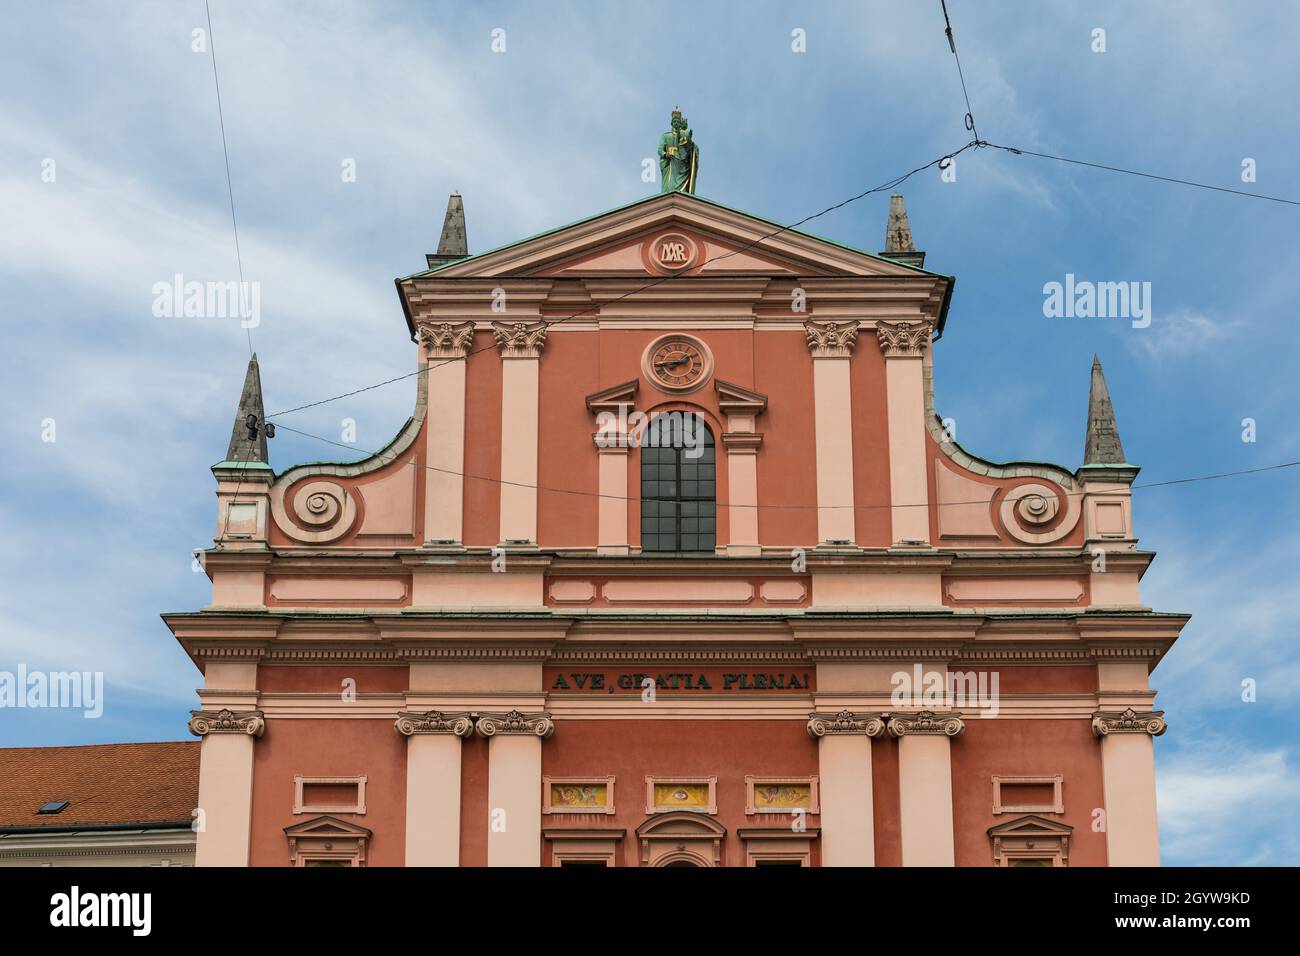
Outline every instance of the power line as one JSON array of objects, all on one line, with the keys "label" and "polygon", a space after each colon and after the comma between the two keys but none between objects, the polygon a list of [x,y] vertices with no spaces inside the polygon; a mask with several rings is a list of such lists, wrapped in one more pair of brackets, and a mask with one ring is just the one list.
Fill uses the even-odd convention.
[{"label": "power line", "polygon": [[[212,27],[209,0],[205,0],[208,29],[208,40],[212,63],[224,159],[238,270],[240,279],[240,303],[242,308],[245,293],[244,272],[242,266],[242,256],[240,246],[226,133],[224,125],[224,115],[221,98],[215,50],[215,41]],[[251,357],[253,352],[251,326],[244,324]]]},{"label": "power line", "polygon": [[1109,165],[1091,162],[981,141],[979,145],[1002,150],[1017,155],[1028,155],[1060,162],[1130,175],[1170,183],[1183,185],[1240,196],[1293,205],[1300,205],[1300,200],[1278,197],[1150,173]]},{"label": "power line", "polygon": [[956,49],[955,40],[948,12],[946,8],[946,0],[940,0],[945,23],[945,34],[951,51],[955,59],[966,107],[965,122],[966,129],[972,133],[978,143],[979,137],[976,128],[971,105],[964,78],[959,56]]},{"label": "power line", "polygon": [[[781,227],[731,251],[713,256],[701,262],[699,267],[742,253],[768,240],[875,193],[895,188],[917,173],[950,160],[968,149],[980,145],[976,139],[954,151],[936,158],[885,183],[865,190],[793,223]],[[458,359],[446,359],[440,362],[427,364],[422,368],[344,393],[272,413],[265,418],[270,419],[337,401],[426,373]],[[574,313],[557,318],[540,320],[543,326],[548,329],[553,326],[591,313],[671,280],[685,278],[679,274],[670,274],[655,279],[627,292]],[[490,345],[467,351],[466,357],[495,348]]]},{"label": "power line", "polygon": [[[917,173],[936,165],[942,166],[968,149],[989,147],[1017,155],[1026,155],[1176,184],[1190,186],[1235,195],[1300,206],[1300,201],[1239,190],[1203,183],[1033,151],[1022,148],[996,144],[976,138],[954,151],[915,168],[887,183],[868,189],[796,222],[764,235],[740,248],[704,260],[700,266],[741,253],[767,240],[877,192],[896,187]],[[417,370],[323,399],[276,412],[265,417],[270,419],[326,404],[379,388],[426,373],[458,359],[446,359],[436,363],[429,363]],[[660,277],[620,295],[566,316],[540,320],[546,328],[595,312],[604,307],[674,279],[686,278],[680,274]],[[467,351],[467,356],[490,350],[493,345]]]},{"label": "power line", "polygon": [[[208,30],[208,41],[212,64],[227,184],[239,279],[239,312],[242,313],[246,289],[238,230],[227,140],[224,124],[224,111],[222,105],[209,0],[205,0],[205,8]],[[251,324],[245,323],[246,338],[251,359],[255,355],[252,341]],[[222,544],[227,538],[229,520],[229,508],[217,542]],[[242,489],[243,478],[241,473],[233,498],[237,500]],[[259,427],[267,427],[263,424],[259,423]]]},{"label": "power line", "polygon": [[[812,504],[735,504],[715,500],[715,507],[760,510],[843,510],[850,507],[855,511],[920,507],[924,508],[991,504],[990,498],[950,502],[928,502],[905,504],[861,504],[832,506]],[[577,489],[569,489],[507,480],[490,476],[472,474],[426,464],[422,468],[449,476],[546,493],[631,502],[638,502],[644,500],[638,496],[608,494]],[[1131,485],[1133,490],[1194,483],[1256,474],[1300,466],[1299,460],[1256,468]],[[373,452],[281,424],[280,428],[307,438],[353,451],[363,451],[370,457],[379,457],[381,453]],[[1064,492],[1065,497],[1082,497],[1086,492]],[[412,459],[404,464],[417,468],[421,467]],[[398,458],[394,455],[387,458],[387,463],[395,462]],[[1101,495],[1114,495],[1123,493],[1112,492]]]}]

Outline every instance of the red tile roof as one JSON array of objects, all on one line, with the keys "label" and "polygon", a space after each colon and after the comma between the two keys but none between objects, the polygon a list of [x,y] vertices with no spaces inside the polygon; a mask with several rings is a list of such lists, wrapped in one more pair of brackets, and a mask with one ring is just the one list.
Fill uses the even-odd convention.
[{"label": "red tile roof", "polygon": [[[113,744],[82,746],[0,749],[0,828],[37,826],[63,830],[76,825],[145,823],[188,821],[198,803],[199,741]],[[42,804],[67,800],[70,805],[55,815],[39,815],[35,812]]]}]

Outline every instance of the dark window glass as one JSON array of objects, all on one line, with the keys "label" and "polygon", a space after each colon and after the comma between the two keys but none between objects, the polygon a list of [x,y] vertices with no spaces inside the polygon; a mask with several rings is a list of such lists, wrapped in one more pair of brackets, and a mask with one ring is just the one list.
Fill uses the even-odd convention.
[{"label": "dark window glass", "polygon": [[645,430],[641,456],[641,545],[643,551],[712,552],[716,546],[716,451],[713,436],[702,418],[674,411],[656,417]]}]

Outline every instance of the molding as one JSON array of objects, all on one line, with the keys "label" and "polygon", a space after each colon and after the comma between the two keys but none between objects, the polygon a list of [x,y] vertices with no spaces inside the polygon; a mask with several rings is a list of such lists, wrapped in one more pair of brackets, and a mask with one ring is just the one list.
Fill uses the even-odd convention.
[{"label": "molding", "polygon": [[493,322],[492,327],[496,345],[503,358],[539,358],[545,346],[548,324],[545,320],[531,323],[521,322],[507,323]]},{"label": "molding", "polygon": [[475,729],[480,736],[489,738],[499,735],[528,735],[546,739],[554,733],[554,723],[549,713],[545,712],[526,714],[515,709],[505,713],[486,713],[478,715]]},{"label": "molding", "polygon": [[846,709],[833,716],[815,713],[809,715],[807,722],[807,732],[813,739],[829,735],[856,734],[864,734],[869,737],[878,737],[883,735],[886,729],[883,715],[879,713],[856,713]]},{"label": "molding", "polygon": [[234,712],[228,709],[217,711],[192,710],[188,726],[190,733],[201,738],[211,733],[235,733],[258,737],[262,736],[265,728],[264,713],[260,710]]},{"label": "molding", "polygon": [[1094,735],[1101,739],[1113,733],[1144,733],[1154,737],[1164,734],[1167,729],[1167,723],[1163,717],[1164,711],[1136,712],[1131,708],[1127,708],[1121,712],[1098,711],[1094,713],[1091,726]]},{"label": "molding", "polygon": [[452,359],[462,359],[466,357],[472,344],[475,330],[475,322],[469,321],[459,323],[426,321],[417,324],[417,331],[421,345],[426,349],[429,358]]},{"label": "molding", "polygon": [[899,713],[891,715],[887,725],[890,735],[895,737],[914,736],[944,736],[950,738],[960,735],[966,727],[960,712],[943,712],[921,711],[914,713]]},{"label": "molding", "polygon": [[471,736],[474,730],[472,716],[469,712],[445,713],[435,710],[425,712],[400,712],[395,723],[395,730],[400,734],[407,737],[430,734],[444,735],[448,734],[463,738]]},{"label": "molding", "polygon": [[887,357],[920,357],[929,345],[933,329],[932,323],[921,321],[899,321],[885,322],[876,323],[877,336],[881,352]]},{"label": "molding", "polygon": [[808,347],[813,358],[849,358],[855,345],[861,324],[857,320],[842,321],[824,321],[808,320],[803,323]]}]

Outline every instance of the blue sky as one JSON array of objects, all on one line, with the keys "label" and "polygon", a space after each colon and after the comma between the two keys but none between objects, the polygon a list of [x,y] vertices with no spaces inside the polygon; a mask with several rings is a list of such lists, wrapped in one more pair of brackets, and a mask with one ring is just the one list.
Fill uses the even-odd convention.
[{"label": "blue sky", "polygon": [[[935,3],[821,3],[793,13],[783,4],[345,4],[212,2],[245,274],[261,284],[262,323],[253,331],[270,412],[395,376],[415,366],[392,279],[416,270],[436,244],[448,192],[464,193],[471,250],[483,250],[632,200],[655,188],[639,177],[674,104],[682,106],[702,147],[701,195],[789,223],[963,145],[964,104]],[[0,43],[0,292],[5,312],[3,466],[0,481],[0,669],[104,670],[108,699],[100,720],[60,711],[0,711],[0,747],[180,738],[199,677],[157,616],[206,604],[210,587],[189,556],[214,535],[212,464],[223,455],[248,353],[244,331],[231,319],[156,319],[151,286],[176,274],[225,281],[237,276],[210,58],[191,50],[192,30],[205,26],[202,2],[66,3],[11,7]],[[1143,466],[1142,483],[1300,459],[1294,416],[1300,259],[1296,208],[982,150],[961,156],[954,183],[929,170],[902,187],[927,267],[958,276],[946,333],[936,350],[938,410],[955,419],[961,444],[987,458],[1080,463],[1091,355],[1102,355],[1128,458]],[[1260,4],[949,3],[979,131],[988,141],[1300,199],[1300,130],[1292,120],[1300,13]],[[1290,598],[1298,592],[1296,470],[1134,492],[1140,543],[1161,553],[1142,584],[1147,604],[1196,615],[1154,678],[1171,730],[1156,743],[1166,863],[1295,863],[1299,850],[1296,687],[1300,669]],[[1043,317],[1043,285],[1070,273],[1087,280],[1151,282],[1153,323],[1142,330],[1123,320]],[[344,417],[356,419],[358,447],[381,447],[411,412],[410,380],[286,418],[297,429],[338,437]],[[888,199],[882,194],[815,221],[810,231],[872,251],[881,248]],[[276,468],[339,451],[282,431],[271,445]],[[1258,182],[1240,182],[1243,159],[1256,160]],[[505,29],[506,53],[491,52],[492,29]],[[793,29],[805,30],[807,53],[791,52]],[[1106,53],[1092,53],[1094,28],[1106,30]],[[1241,441],[1245,417],[1257,421],[1257,441]],[[1257,701],[1241,701],[1245,678],[1257,681]],[[41,441],[43,420],[55,420],[56,442]],[[43,160],[55,160],[56,181],[42,182]],[[356,182],[341,181],[346,159],[356,160]]]}]

